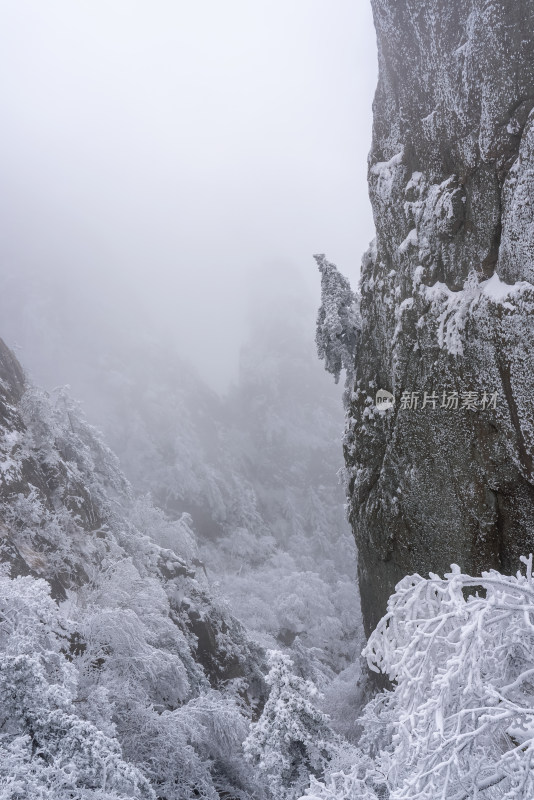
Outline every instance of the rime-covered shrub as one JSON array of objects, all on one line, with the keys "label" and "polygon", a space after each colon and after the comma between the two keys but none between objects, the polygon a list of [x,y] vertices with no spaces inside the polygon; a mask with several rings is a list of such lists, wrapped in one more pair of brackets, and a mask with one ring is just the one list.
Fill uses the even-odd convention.
[{"label": "rime-covered shrub", "polygon": [[362,720],[364,734],[361,744],[367,753],[349,770],[328,773],[324,782],[314,781],[306,798],[348,800],[389,796],[390,800],[469,800],[525,800],[534,796],[534,587],[531,556],[525,563],[527,573],[507,577],[493,570],[476,577],[464,574],[456,564],[444,578],[431,574],[428,580],[416,575],[401,580],[388,604],[388,611],[371,636],[365,651],[371,669],[387,674],[395,687],[378,695],[367,705]]}]

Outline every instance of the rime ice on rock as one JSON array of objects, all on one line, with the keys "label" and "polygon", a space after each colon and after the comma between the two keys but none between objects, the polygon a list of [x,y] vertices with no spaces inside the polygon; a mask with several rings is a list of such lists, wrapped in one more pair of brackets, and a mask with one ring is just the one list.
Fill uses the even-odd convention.
[{"label": "rime ice on rock", "polygon": [[[344,363],[353,369],[344,446],[352,525],[358,546],[361,601],[368,635],[375,626],[396,583],[406,574],[446,570],[452,561],[474,574],[489,568],[511,571],[520,554],[534,549],[534,202],[534,57],[534,20],[529,2],[457,0],[442,4],[417,0],[372,0],[378,42],[379,80],[375,99],[373,141],[369,161],[369,184],[376,228],[376,241],[364,258],[360,289],[361,332],[354,363],[345,345],[329,334],[322,349],[331,353],[327,367],[336,375]],[[393,393],[446,391],[499,393],[496,408],[454,413],[401,413],[374,414],[372,396],[380,387]]]}]

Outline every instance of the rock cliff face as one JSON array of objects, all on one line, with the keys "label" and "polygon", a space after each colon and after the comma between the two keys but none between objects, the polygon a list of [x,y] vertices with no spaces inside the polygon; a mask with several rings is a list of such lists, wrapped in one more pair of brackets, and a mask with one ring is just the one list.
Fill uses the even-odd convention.
[{"label": "rock cliff face", "polygon": [[[349,476],[350,514],[359,550],[360,585],[366,632],[370,632],[382,614],[396,582],[408,573],[444,572],[453,561],[472,574],[494,566],[508,573],[517,569],[519,555],[534,550],[534,1],[520,0],[373,0],[379,59],[379,81],[374,104],[374,132],[369,164],[369,184],[377,237],[364,259],[361,286],[362,329],[349,408],[345,453]],[[378,411],[374,396],[379,388],[395,394],[394,407]]]}]

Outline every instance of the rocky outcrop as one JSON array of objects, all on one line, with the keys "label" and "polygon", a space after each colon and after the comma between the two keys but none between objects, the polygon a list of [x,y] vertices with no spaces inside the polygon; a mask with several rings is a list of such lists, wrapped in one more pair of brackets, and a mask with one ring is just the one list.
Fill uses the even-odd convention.
[{"label": "rocky outcrop", "polygon": [[[493,566],[507,573],[517,570],[519,555],[534,550],[534,4],[528,0],[449,0],[373,0],[379,59],[379,81],[374,104],[374,132],[369,164],[369,184],[377,238],[364,258],[361,285],[362,328],[349,407],[345,452],[349,481],[350,515],[359,550],[360,591],[367,634],[376,625],[397,582],[408,573],[444,572],[454,562],[471,575]],[[379,388],[395,395],[394,406],[379,409],[374,399]]]},{"label": "rocky outcrop", "polygon": [[[205,585],[196,579],[192,561],[153,542],[151,528],[163,517],[149,502],[140,518],[133,513],[135,503],[131,487],[121,471],[118,460],[68,397],[60,394],[54,401],[44,392],[26,383],[21,365],[0,338],[0,565],[12,578],[28,575],[46,580],[57,603],[74,598],[116,572],[112,585],[123,591],[131,582],[148,580],[161,587],[166,597],[166,614],[176,627],[176,640],[167,643],[172,650],[180,642],[187,642],[184,658],[193,694],[206,685],[218,689],[237,679],[242,694],[249,704],[261,703],[266,692],[263,676],[265,664],[263,651],[251,641],[242,625],[220,604],[216,602]],[[193,535],[186,517],[174,523],[176,540]],[[130,564],[128,576],[120,578],[125,564]]]}]

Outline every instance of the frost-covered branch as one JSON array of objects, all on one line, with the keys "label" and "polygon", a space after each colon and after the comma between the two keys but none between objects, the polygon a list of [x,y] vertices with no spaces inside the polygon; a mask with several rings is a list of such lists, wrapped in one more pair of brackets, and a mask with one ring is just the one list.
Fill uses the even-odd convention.
[{"label": "frost-covered branch", "polygon": [[360,745],[370,758],[366,766],[362,759],[346,772],[327,774],[323,783],[317,781],[310,787],[307,798],[347,800],[388,796],[390,800],[521,800],[534,797],[534,587],[531,557],[521,559],[526,566],[525,574],[505,577],[493,569],[477,578],[463,573],[455,564],[444,578],[431,574],[427,580],[416,574],[403,579],[390,599],[387,613],[371,636],[364,652],[371,669],[387,674],[394,684],[393,690],[382,692],[368,704],[361,721],[365,731]]},{"label": "frost-covered branch", "polygon": [[[415,575],[400,582],[388,605],[388,612],[372,635],[364,652],[371,668],[384,672],[397,684],[386,703],[395,714],[391,730],[393,772],[392,800],[408,799],[480,797],[526,797],[534,794],[534,625],[534,588],[531,557],[526,562],[526,575],[504,576],[493,570],[477,578],[465,574],[454,564],[443,580],[434,574],[427,580]],[[465,597],[465,589],[479,589],[474,596]]]}]

